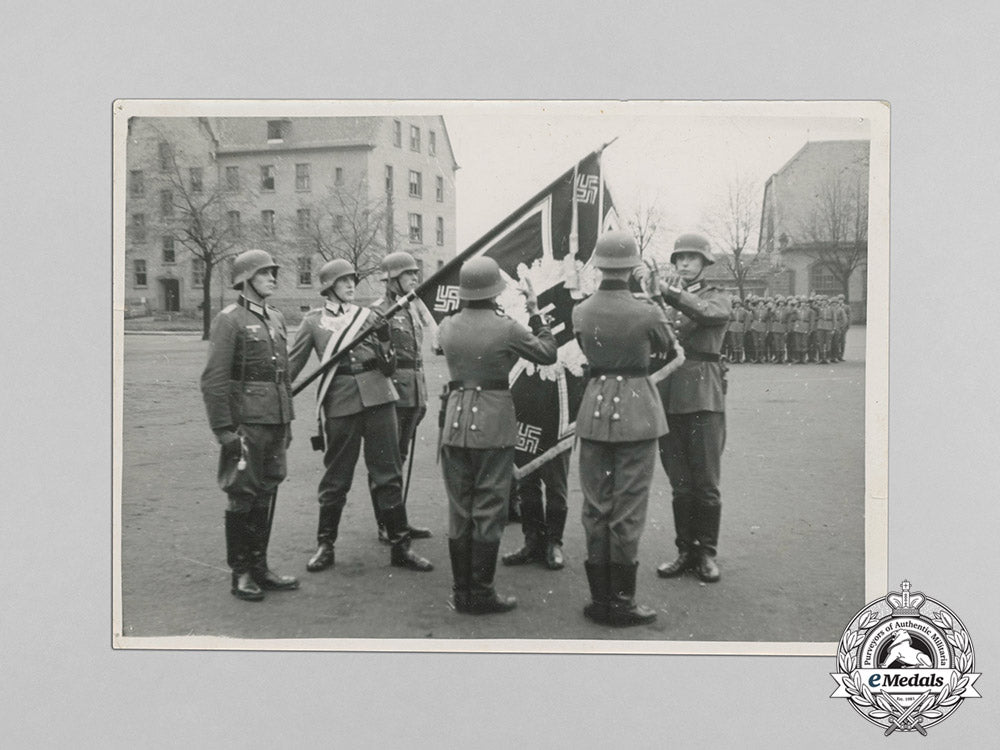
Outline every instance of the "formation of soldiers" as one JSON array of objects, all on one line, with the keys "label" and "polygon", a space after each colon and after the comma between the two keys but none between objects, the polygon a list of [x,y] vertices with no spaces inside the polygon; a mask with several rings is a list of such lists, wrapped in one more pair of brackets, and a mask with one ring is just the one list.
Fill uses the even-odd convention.
[{"label": "formation of soldiers", "polygon": [[844,361],[844,349],[847,332],[851,324],[850,307],[842,293],[831,297],[822,294],[763,297],[751,294],[744,301],[734,294],[731,299],[732,311],[723,349],[727,362],[735,364],[744,363],[815,363],[824,364]]},{"label": "formation of soldiers", "polygon": [[[431,320],[413,293],[418,281],[417,263],[407,252],[390,253],[382,264],[387,296],[370,308],[353,304],[357,275],[346,260],[331,260],[319,270],[324,305],[307,313],[290,347],[282,314],[265,302],[275,289],[278,267],[267,252],[252,249],[234,259],[233,288],[241,292],[238,302],[221,311],[212,325],[210,353],[201,384],[211,428],[220,442],[218,484],[228,497],[225,529],[232,595],[245,601],[261,601],[267,591],[298,589],[298,579],[272,572],[266,557],[278,488],[284,478],[293,414],[291,384],[315,352],[327,366],[317,389],[315,449],[323,452],[323,470],[318,489],[317,549],[305,566],[313,574],[333,567],[340,520],[362,451],[379,539],[391,546],[390,565],[419,573],[434,567],[411,548],[412,540],[430,537],[432,532],[409,525],[403,466],[428,400],[422,360],[423,327]],[[716,558],[721,515],[720,466],[725,440],[725,385],[722,349],[733,316],[730,295],[703,279],[704,268],[714,262],[706,239],[694,233],[679,237],[670,260],[676,269],[663,279],[642,263],[635,240],[626,232],[609,232],[599,237],[592,259],[602,278],[596,292],[573,308],[575,337],[588,363],[586,388],[576,417],[590,603],[582,611],[591,621],[617,627],[651,623],[657,613],[635,601],[638,552],[657,455],[672,485],[677,557],[656,569],[660,577],[673,578],[689,571],[706,583],[721,578]],[[450,378],[439,418],[439,455],[448,505],[448,544],[455,611],[465,614],[504,613],[516,607],[516,598],[497,593],[494,580],[512,489],[517,424],[508,376],[520,358],[545,366],[557,362],[557,343],[529,283],[524,290],[528,328],[506,315],[496,301],[507,285],[495,260],[482,256],[465,261],[459,273],[460,309],[439,324],[437,353],[446,358]],[[541,473],[521,479],[526,507],[525,547],[503,557],[506,566],[538,562],[555,571],[565,566],[561,552],[569,451]],[[545,484],[549,502],[542,506],[541,484]]]}]

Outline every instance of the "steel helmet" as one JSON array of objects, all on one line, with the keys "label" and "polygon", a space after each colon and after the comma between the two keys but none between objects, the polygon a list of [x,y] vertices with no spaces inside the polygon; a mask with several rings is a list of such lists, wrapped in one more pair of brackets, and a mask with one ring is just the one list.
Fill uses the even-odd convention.
[{"label": "steel helmet", "polygon": [[265,269],[272,268],[277,271],[280,267],[268,252],[260,249],[251,249],[237,255],[233,261],[232,272],[232,288],[237,289],[245,282],[249,280],[258,272]]},{"label": "steel helmet", "polygon": [[678,254],[684,252],[694,253],[700,255],[703,259],[706,266],[716,263],[710,251],[710,246],[708,240],[700,234],[694,233],[687,233],[679,236],[676,240],[670,258],[671,263],[675,263],[675,259]]},{"label": "steel helmet", "polygon": [[492,298],[499,294],[506,288],[506,284],[501,275],[499,266],[495,260],[486,256],[479,256],[466,261],[462,266],[460,272],[459,298],[465,300],[480,300]]},{"label": "steel helmet", "polygon": [[593,252],[594,265],[600,269],[620,269],[633,268],[641,263],[637,244],[630,233],[623,231],[611,231],[601,235],[598,239]]},{"label": "steel helmet", "polygon": [[338,258],[329,261],[322,266],[319,271],[320,290],[320,294],[323,294],[331,288],[335,283],[339,279],[349,275],[354,277],[354,280],[357,285],[359,278],[352,264],[348,260]]},{"label": "steel helmet", "polygon": [[382,261],[381,268],[383,273],[381,281],[388,281],[396,278],[403,273],[408,271],[419,272],[419,267],[413,256],[404,251],[400,251],[387,254]]}]

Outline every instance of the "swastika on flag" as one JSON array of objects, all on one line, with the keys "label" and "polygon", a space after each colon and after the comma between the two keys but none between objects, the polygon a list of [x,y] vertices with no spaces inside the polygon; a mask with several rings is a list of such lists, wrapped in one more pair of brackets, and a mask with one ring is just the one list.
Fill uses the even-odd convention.
[{"label": "swastika on flag", "polygon": [[537,426],[519,422],[517,424],[517,434],[516,449],[523,452],[534,454],[538,452],[540,438],[541,436],[541,428]]},{"label": "swastika on flag", "polygon": [[575,193],[576,201],[591,204],[595,202],[598,196],[599,183],[599,179],[597,175],[587,175],[582,174],[578,175]]},{"label": "swastika on flag", "polygon": [[459,290],[457,286],[451,285],[442,285],[437,290],[434,308],[435,312],[447,313],[452,311],[458,309],[460,301],[459,298]]}]

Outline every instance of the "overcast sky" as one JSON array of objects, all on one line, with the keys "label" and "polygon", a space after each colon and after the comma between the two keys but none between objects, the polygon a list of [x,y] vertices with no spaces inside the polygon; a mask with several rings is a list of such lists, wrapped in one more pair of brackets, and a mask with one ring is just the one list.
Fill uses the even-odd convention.
[{"label": "overcast sky", "polygon": [[447,128],[460,169],[457,174],[457,228],[458,250],[465,248],[510,212],[600,144],[619,137],[604,153],[605,177],[621,214],[640,200],[656,200],[669,225],[657,240],[669,244],[678,233],[698,228],[706,211],[725,193],[727,184],[738,171],[754,178],[760,186],[809,140],[869,139],[869,122],[861,117],[799,116],[723,116],[715,114],[677,112],[679,108],[646,103],[634,114],[601,112],[598,106],[589,106],[584,114],[549,103],[532,105],[530,113],[511,106],[508,113],[493,106],[491,113],[445,113]]}]

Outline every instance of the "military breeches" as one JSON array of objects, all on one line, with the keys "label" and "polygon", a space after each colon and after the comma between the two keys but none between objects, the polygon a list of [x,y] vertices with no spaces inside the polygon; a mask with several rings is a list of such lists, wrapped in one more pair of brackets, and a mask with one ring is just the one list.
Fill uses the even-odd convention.
[{"label": "military breeches", "polygon": [[687,549],[697,543],[714,553],[717,543],[721,501],[719,486],[721,474],[721,458],[726,438],[725,413],[703,411],[685,414],[667,414],[669,433],[660,438],[659,446],[661,462],[671,482],[677,546],[681,549]]},{"label": "military breeches", "polygon": [[[561,544],[567,515],[567,497],[568,475],[571,451],[565,450],[529,474],[517,480],[517,491],[521,503],[522,525],[526,538],[530,532],[541,539]],[[545,491],[545,499],[543,504],[543,483]]]},{"label": "military breeches", "polygon": [[404,464],[408,456],[410,445],[417,427],[426,413],[426,406],[416,407],[403,407],[397,406],[396,411],[398,427],[399,445],[399,449],[401,460]]},{"label": "military breeches", "polygon": [[[229,511],[247,513],[251,508],[268,506],[271,495],[285,477],[287,472],[286,449],[291,425],[283,424],[274,425],[244,424],[239,426],[238,431],[243,437],[243,441],[234,441],[221,447],[218,465],[218,482],[220,487],[229,497]],[[245,463],[244,468],[240,468],[241,456]]]},{"label": "military breeches", "polygon": [[610,443],[580,439],[580,477],[584,500],[582,516],[589,562],[598,565],[610,563],[631,564],[637,559],[639,541],[645,525],[649,489],[656,457],[656,440]]},{"label": "military breeches", "polygon": [[752,331],[751,336],[753,344],[753,357],[755,361],[761,359],[765,354],[765,350],[766,332],[762,331]]},{"label": "military breeches", "polygon": [[457,540],[470,538],[475,542],[495,543],[500,541],[507,520],[508,504],[514,465],[514,447],[479,449],[442,445],[441,450],[441,463],[449,506],[449,538]]},{"label": "military breeches", "polygon": [[375,506],[380,512],[401,505],[401,468],[396,421],[396,408],[392,402],[364,409],[358,413],[342,417],[326,418],[325,429],[327,447],[323,459],[325,471],[319,485],[318,498],[320,505],[344,506],[352,484],[354,472],[363,442],[365,463],[367,468],[369,489]]}]

